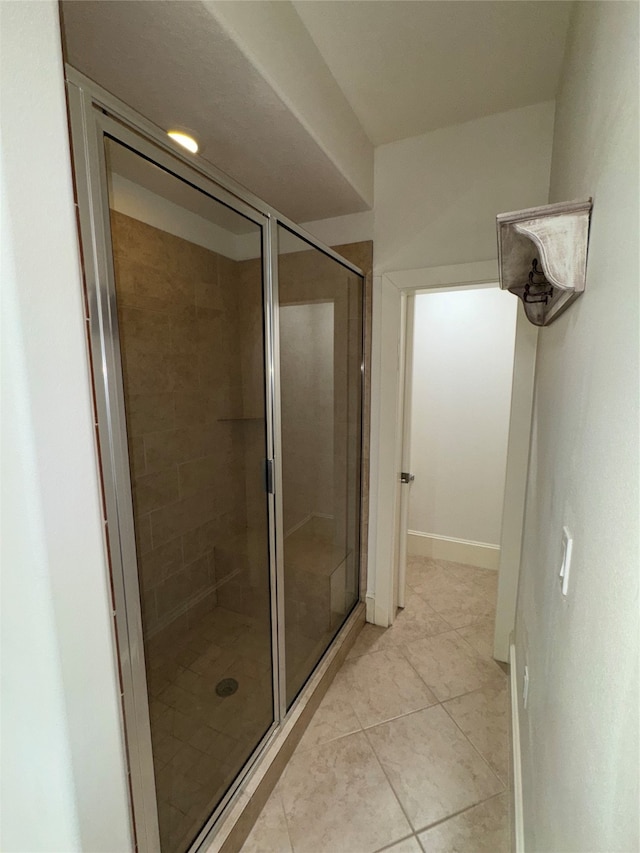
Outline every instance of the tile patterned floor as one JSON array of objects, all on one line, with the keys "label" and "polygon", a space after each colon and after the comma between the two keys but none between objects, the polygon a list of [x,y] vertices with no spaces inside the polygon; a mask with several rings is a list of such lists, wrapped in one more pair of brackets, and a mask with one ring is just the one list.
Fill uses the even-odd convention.
[{"label": "tile patterned floor", "polygon": [[389,630],[366,625],[335,679],[240,853],[429,853],[507,853],[510,846],[508,775],[509,771],[509,703],[507,674],[491,657],[497,573],[455,563],[413,557],[409,559],[406,607]]}]

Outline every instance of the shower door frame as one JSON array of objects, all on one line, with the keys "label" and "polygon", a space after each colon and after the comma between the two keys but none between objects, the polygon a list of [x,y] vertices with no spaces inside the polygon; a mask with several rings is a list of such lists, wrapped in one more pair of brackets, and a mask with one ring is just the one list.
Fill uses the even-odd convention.
[{"label": "shower door frame", "polygon": [[[78,224],[82,256],[85,307],[96,416],[96,435],[103,492],[105,536],[111,580],[114,626],[123,714],[123,735],[129,768],[133,833],[137,849],[143,853],[160,851],[160,841],[147,690],[125,414],[114,273],[109,220],[109,202],[104,139],[109,137],[261,226],[263,293],[266,455],[273,472],[272,487],[267,491],[272,658],[273,722],[189,848],[193,851],[212,839],[221,818],[235,805],[245,782],[300,701],[286,707],[282,477],[278,305],[278,223],[362,278],[363,334],[364,322],[365,275],[358,268],[207,162],[188,155],[160,129],[68,64],[65,69]],[[365,377],[363,363],[361,373],[359,498],[359,550],[361,554],[362,416]],[[343,622],[343,629],[354,614],[358,601]]]}]

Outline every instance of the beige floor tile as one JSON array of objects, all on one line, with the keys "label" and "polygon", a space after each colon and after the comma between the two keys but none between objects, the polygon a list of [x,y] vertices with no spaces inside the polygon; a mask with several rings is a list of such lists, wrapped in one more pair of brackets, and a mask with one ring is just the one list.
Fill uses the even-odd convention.
[{"label": "beige floor tile", "polygon": [[443,583],[434,584],[428,592],[420,591],[420,593],[437,614],[454,628],[465,627],[495,615],[495,603],[489,600],[482,590],[474,584],[455,579]]},{"label": "beige floor tile", "polygon": [[296,853],[366,853],[377,850],[411,833],[410,827],[364,733],[359,732],[294,755],[284,772],[277,789],[281,795],[293,848]]},{"label": "beige floor tile", "polygon": [[489,659],[493,659],[493,650],[495,627],[495,618],[491,616],[480,620],[469,626],[458,628],[457,633],[464,639],[483,657]]},{"label": "beige floor tile", "polygon": [[[434,611],[454,628],[470,625],[492,614],[495,609],[495,596],[488,595],[482,585],[487,581],[475,582],[471,578],[479,578],[483,570],[459,564],[442,561],[427,560],[413,569],[409,589],[423,598]],[[460,570],[458,576],[449,567],[456,567]]]},{"label": "beige floor tile", "polygon": [[241,853],[292,853],[292,849],[285,816],[281,800],[277,792],[274,792],[265,805],[252,830],[241,849]]},{"label": "beige floor tile", "polygon": [[503,784],[441,707],[432,707],[392,721],[368,730],[366,734],[415,830],[419,830],[502,791]]},{"label": "beige floor tile", "polygon": [[436,563],[459,579],[480,584],[481,585],[486,581],[493,579],[497,581],[498,571],[484,568],[468,564],[444,560],[440,560]]},{"label": "beige floor tile", "polygon": [[472,578],[472,582],[474,585],[479,587],[492,603],[496,602],[498,587],[498,572],[494,570],[480,570],[482,573]]},{"label": "beige floor tile", "polygon": [[380,851],[380,853],[422,853],[422,849],[416,837],[412,836],[384,849],[384,851]]},{"label": "beige floor tile", "polygon": [[451,626],[440,617],[428,604],[424,599],[408,587],[406,593],[406,607],[399,611],[393,625],[389,628],[382,628],[369,624],[365,625],[349,653],[348,658],[352,659],[366,653],[380,651],[397,647],[421,638],[431,636],[451,630]]},{"label": "beige floor tile", "polygon": [[411,643],[402,649],[411,664],[440,701],[446,700],[488,685],[500,686],[506,679],[506,675],[495,662],[484,659],[454,631]]},{"label": "beige floor tile", "polygon": [[438,565],[440,565],[448,571],[457,579],[471,584],[482,592],[493,604],[496,600],[498,585],[498,571],[455,562],[443,561],[439,561]]},{"label": "beige floor tile", "polygon": [[350,683],[340,671],[332,683],[314,715],[298,746],[296,751],[303,751],[343,736],[360,730],[361,726],[350,701],[351,691]]},{"label": "beige floor tile", "polygon": [[509,692],[506,681],[499,687],[487,687],[448,701],[443,706],[473,744],[498,774],[503,782],[507,783],[509,778]]},{"label": "beige floor tile", "polygon": [[442,566],[438,565],[435,561],[428,558],[418,558],[414,557],[408,559],[406,573],[406,582],[408,587],[419,593],[427,593],[433,584],[447,582],[452,576]]},{"label": "beige floor tile", "polygon": [[378,644],[380,648],[402,645],[417,639],[434,635],[448,631],[451,627],[443,618],[436,613],[424,599],[409,588],[407,591],[405,608],[399,612],[392,626],[388,628]]},{"label": "beige floor tile", "polygon": [[347,656],[348,661],[367,653],[382,650],[379,645],[383,640],[384,635],[388,632],[389,628],[384,628],[368,623],[367,622],[362,629]]},{"label": "beige floor tile", "polygon": [[462,813],[420,834],[419,838],[424,850],[430,853],[509,853],[510,845],[508,811],[508,794],[501,794]]},{"label": "beige floor tile", "polygon": [[351,704],[363,728],[369,727],[394,718],[435,704],[437,700],[433,693],[425,684],[400,650],[391,649],[384,651],[371,653],[346,661],[341,671],[351,692]]}]

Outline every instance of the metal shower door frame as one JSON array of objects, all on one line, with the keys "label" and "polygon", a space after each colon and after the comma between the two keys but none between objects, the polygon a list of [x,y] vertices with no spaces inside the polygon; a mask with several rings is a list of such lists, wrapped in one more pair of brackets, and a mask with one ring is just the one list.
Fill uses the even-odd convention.
[{"label": "metal shower door frame", "polygon": [[193,851],[210,838],[218,819],[239,797],[243,783],[273,740],[287,714],[285,647],[282,476],[278,307],[278,222],[363,279],[362,271],[205,161],[188,155],[161,130],[69,65],[65,68],[78,220],[82,252],[86,318],[94,392],[97,439],[103,489],[105,537],[109,553],[116,645],[118,651],[124,724],[123,739],[126,745],[131,785],[134,831],[137,848],[142,853],[158,853],[160,842],[149,715],[130,477],[109,212],[108,186],[104,142],[108,136],[259,225],[262,237],[266,453],[273,466],[273,487],[268,494],[268,513],[274,715],[272,724],[191,846]]}]

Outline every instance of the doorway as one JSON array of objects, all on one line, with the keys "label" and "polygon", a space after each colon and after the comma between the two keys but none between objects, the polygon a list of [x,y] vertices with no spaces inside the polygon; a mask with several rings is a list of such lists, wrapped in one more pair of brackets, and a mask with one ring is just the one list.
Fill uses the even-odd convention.
[{"label": "doorway", "polygon": [[398,605],[404,604],[405,560],[408,564],[408,582],[414,591],[418,587],[429,604],[455,629],[474,626],[485,648],[493,648],[494,616],[497,588],[514,357],[517,303],[495,285],[466,288],[434,289],[408,295],[403,426],[403,469],[398,556]]},{"label": "doorway", "polygon": [[[411,391],[410,373],[407,369],[407,317],[411,315],[415,294],[422,291],[464,289],[494,286],[498,277],[496,260],[386,273],[374,279],[374,296],[377,300],[378,313],[374,315],[373,391],[372,396],[372,444],[378,449],[372,465],[371,533],[369,542],[370,564],[367,593],[367,621],[383,627],[393,624],[404,584],[403,573],[406,538],[401,535],[401,528],[408,529],[409,487],[401,482],[401,474],[411,474],[410,460],[407,455],[410,444],[404,437],[410,421],[405,416],[405,395]],[[509,637],[514,625],[531,429],[537,336],[537,329],[527,321],[523,311],[517,309],[503,510],[500,528],[499,575],[493,657],[500,661],[508,661]]]}]

